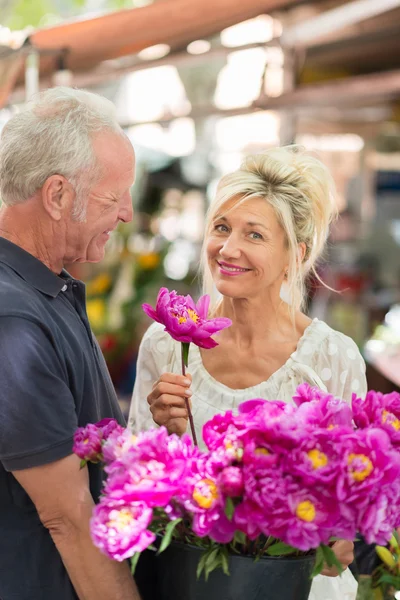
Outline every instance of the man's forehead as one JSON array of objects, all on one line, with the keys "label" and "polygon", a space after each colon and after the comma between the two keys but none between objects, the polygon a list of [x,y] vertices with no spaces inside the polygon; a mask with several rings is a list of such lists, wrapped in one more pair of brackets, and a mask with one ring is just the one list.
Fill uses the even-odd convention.
[{"label": "man's forehead", "polygon": [[128,138],[118,132],[109,131],[105,131],[97,134],[93,139],[93,147],[96,157],[100,162],[121,164],[121,161],[134,162],[135,157],[133,147]]}]

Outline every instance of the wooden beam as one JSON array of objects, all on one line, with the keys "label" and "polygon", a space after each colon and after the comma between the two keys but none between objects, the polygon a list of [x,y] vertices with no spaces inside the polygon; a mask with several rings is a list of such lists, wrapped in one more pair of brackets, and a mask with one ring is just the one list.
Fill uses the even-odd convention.
[{"label": "wooden beam", "polygon": [[381,14],[400,7],[400,0],[353,0],[331,10],[322,13],[312,18],[283,30],[282,39],[282,43],[289,46],[307,46],[314,40],[331,34],[335,32]]},{"label": "wooden beam", "polygon": [[68,49],[67,67],[71,70],[85,70],[103,61],[137,53],[144,48],[162,43],[167,44],[174,48],[184,46],[194,40],[215,35],[225,28],[251,18],[296,4],[296,0],[247,0],[240,2],[236,0],[164,0],[141,8],[122,10],[92,19],[60,24],[54,27],[36,31],[30,37],[32,44],[39,50],[49,48]]},{"label": "wooden beam", "polygon": [[277,110],[289,108],[310,107],[324,106],[337,107],[352,103],[378,100],[400,97],[400,69],[386,72],[363,75],[311,85],[302,85],[291,91],[275,98],[262,97],[255,102],[256,107],[266,110]]}]

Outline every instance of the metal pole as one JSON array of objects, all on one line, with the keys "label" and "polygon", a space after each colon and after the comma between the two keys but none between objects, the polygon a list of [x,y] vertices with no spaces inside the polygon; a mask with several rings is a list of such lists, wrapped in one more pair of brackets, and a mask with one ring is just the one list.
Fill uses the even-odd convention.
[{"label": "metal pole", "polygon": [[38,51],[32,50],[29,54],[26,59],[25,74],[25,101],[27,102],[31,100],[32,96],[39,92],[39,71],[40,57]]},{"label": "metal pole", "polygon": [[[295,52],[293,48],[284,46],[282,48],[284,57],[283,68],[283,87],[282,92],[283,94],[291,92],[295,89],[296,77],[296,71]],[[279,135],[280,145],[294,144],[296,136],[296,124],[297,118],[294,110],[287,109],[282,111],[280,117],[280,130]]]}]

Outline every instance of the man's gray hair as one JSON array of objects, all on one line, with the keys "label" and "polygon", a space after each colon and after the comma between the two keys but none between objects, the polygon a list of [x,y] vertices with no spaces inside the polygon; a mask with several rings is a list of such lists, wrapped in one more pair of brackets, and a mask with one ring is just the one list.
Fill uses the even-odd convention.
[{"label": "man's gray hair", "polygon": [[124,134],[118,123],[114,105],[104,97],[86,91],[65,87],[55,87],[40,93],[37,98],[9,120],[3,129],[0,140],[0,197],[6,206],[11,206],[29,199],[43,186],[47,178],[55,174],[63,175],[74,187],[76,195],[75,205],[73,211],[75,220],[84,220],[86,211],[86,202],[85,193],[99,176],[92,144],[92,139],[95,134],[103,130],[109,130]]}]

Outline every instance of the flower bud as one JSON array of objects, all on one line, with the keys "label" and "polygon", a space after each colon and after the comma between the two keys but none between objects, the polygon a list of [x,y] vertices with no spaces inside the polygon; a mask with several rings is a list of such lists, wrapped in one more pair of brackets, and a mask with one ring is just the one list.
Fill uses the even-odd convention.
[{"label": "flower bud", "polygon": [[238,497],[242,495],[243,489],[243,477],[241,469],[238,467],[231,466],[224,469],[220,475],[219,480],[220,489],[225,496],[232,497]]}]

